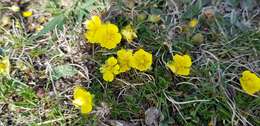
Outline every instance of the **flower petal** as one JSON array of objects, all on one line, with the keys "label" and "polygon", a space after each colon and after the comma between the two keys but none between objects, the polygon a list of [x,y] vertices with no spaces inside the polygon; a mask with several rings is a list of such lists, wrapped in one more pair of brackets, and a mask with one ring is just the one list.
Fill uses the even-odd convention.
[{"label": "flower petal", "polygon": [[92,110],[92,104],[88,103],[90,104],[83,104],[81,107],[81,113],[83,114],[87,114],[91,112]]},{"label": "flower petal", "polygon": [[105,72],[103,75],[103,79],[106,81],[111,82],[114,80],[114,74],[111,72]]}]

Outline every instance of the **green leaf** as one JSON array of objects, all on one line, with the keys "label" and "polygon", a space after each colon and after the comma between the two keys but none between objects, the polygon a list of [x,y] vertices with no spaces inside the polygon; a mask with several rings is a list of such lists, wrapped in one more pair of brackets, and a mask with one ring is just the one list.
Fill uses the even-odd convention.
[{"label": "green leaf", "polygon": [[182,17],[182,18],[187,19],[193,18],[194,16],[198,16],[200,13],[204,4],[202,0],[198,0],[198,1],[195,2],[197,3],[193,3],[195,4],[188,7],[189,9],[185,12],[184,13]]},{"label": "green leaf", "polygon": [[64,26],[65,19],[65,15],[63,14],[60,15],[55,17],[45,25],[45,26],[39,33],[34,36],[34,38],[37,38],[45,34],[54,30],[55,28],[62,29],[63,24]]},{"label": "green leaf", "polygon": [[76,68],[70,65],[61,65],[56,67],[55,67],[52,72],[52,76],[53,80],[57,80],[61,78],[62,77],[70,77],[74,76],[78,72]]}]

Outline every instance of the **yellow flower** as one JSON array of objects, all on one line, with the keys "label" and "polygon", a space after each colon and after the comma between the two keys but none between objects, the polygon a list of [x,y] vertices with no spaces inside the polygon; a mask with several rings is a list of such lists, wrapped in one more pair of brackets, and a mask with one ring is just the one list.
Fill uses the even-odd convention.
[{"label": "yellow flower", "polygon": [[120,43],[122,37],[120,33],[119,32],[118,27],[116,25],[109,23],[105,23],[107,24],[103,24],[99,30],[97,31],[98,37],[98,42],[100,42],[101,47],[104,47],[108,49],[111,49],[116,47],[116,45]]},{"label": "yellow flower", "polygon": [[167,63],[167,67],[169,67],[172,72],[178,75],[189,75],[190,73],[190,68],[192,64],[192,63],[191,59],[189,55],[183,55],[183,56],[176,54],[177,55],[173,56],[173,61],[169,61],[171,62]]},{"label": "yellow flower", "polygon": [[133,51],[131,50],[122,49],[117,52],[117,57],[120,68],[119,72],[121,72],[119,73],[125,72],[131,69],[131,64],[130,64],[133,57],[133,53],[132,55]]},{"label": "yellow flower", "polygon": [[2,57],[0,61],[0,75],[5,76],[9,76],[10,70],[10,66],[9,57],[7,56],[3,57]]},{"label": "yellow flower", "polygon": [[80,86],[76,86],[74,89],[73,95],[74,99],[72,102],[73,102],[73,103],[76,107],[80,107],[81,109],[81,113],[83,114],[87,114],[92,111],[93,99],[93,95],[84,88]]},{"label": "yellow flower", "polygon": [[122,36],[123,34],[124,39],[125,39],[128,41],[126,42],[130,42],[128,43],[132,42],[134,38],[137,38],[137,36],[134,30],[131,26],[132,25],[129,25],[125,26],[121,31]]},{"label": "yellow flower", "polygon": [[198,22],[198,20],[194,18],[195,19],[192,19],[189,23],[189,27],[193,28],[197,26]]},{"label": "yellow flower", "polygon": [[118,43],[120,43],[122,37],[121,34],[120,34],[117,26],[113,24],[109,23],[107,23],[103,24],[101,20],[98,16],[93,16],[91,19],[86,22],[86,26],[87,32],[85,33],[85,37],[88,41],[90,43],[99,43],[101,46],[106,48],[109,49],[115,48]]},{"label": "yellow flower", "polygon": [[242,87],[243,90],[250,95],[252,95],[257,92],[260,91],[260,78],[256,76],[258,75],[255,74],[250,72],[250,71],[247,70],[242,73],[242,77],[240,79],[240,83]]},{"label": "yellow flower", "polygon": [[140,49],[134,53],[133,56],[131,63],[131,66],[136,69],[140,71],[145,71],[149,69],[150,69],[150,68],[152,64],[152,54],[151,54],[147,52],[142,49]]},{"label": "yellow flower", "polygon": [[86,26],[87,32],[85,33],[85,37],[88,41],[90,43],[98,43],[98,38],[101,37],[97,32],[100,28],[102,24],[101,19],[97,16],[92,16],[91,20],[87,20],[86,22]]},{"label": "yellow flower", "polygon": [[24,11],[23,13],[22,11],[22,16],[27,18],[28,17],[32,16],[33,12],[32,14],[32,11]]},{"label": "yellow flower", "polygon": [[100,69],[100,71],[103,75],[103,78],[105,81],[112,82],[117,74],[119,74],[119,72],[120,66],[116,63],[118,63],[117,59],[115,57],[111,57],[107,59],[105,63],[105,64],[102,65]]}]

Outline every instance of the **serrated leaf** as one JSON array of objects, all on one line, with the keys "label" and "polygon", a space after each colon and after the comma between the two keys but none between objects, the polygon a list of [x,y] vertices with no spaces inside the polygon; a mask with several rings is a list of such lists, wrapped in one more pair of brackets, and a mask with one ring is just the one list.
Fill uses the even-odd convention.
[{"label": "serrated leaf", "polygon": [[45,25],[43,29],[35,36],[33,37],[36,38],[37,38],[45,34],[54,30],[55,28],[62,29],[63,24],[64,26],[65,19],[65,15],[61,14],[61,15],[55,17]]},{"label": "serrated leaf", "polygon": [[53,80],[57,80],[61,78],[62,77],[71,77],[73,76],[78,72],[76,68],[70,65],[61,65],[56,67],[55,67],[52,72],[52,76]]}]

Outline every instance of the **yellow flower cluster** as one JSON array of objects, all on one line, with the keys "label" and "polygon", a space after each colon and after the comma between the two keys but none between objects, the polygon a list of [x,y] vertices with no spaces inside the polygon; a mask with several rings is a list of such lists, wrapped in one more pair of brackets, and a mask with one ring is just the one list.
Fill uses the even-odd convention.
[{"label": "yellow flower cluster", "polygon": [[3,57],[0,59],[0,75],[3,76],[9,76],[10,70],[10,66],[9,57],[7,56]]},{"label": "yellow flower cluster", "polygon": [[73,102],[73,103],[76,107],[80,107],[81,109],[81,113],[83,114],[87,114],[91,112],[92,110],[93,102],[93,98],[94,96],[84,88],[80,86],[76,86],[74,89],[73,95],[74,99],[72,102]]},{"label": "yellow flower cluster", "polygon": [[[130,49],[122,49],[117,51],[116,56],[109,57],[105,62],[105,64],[102,64],[99,70],[103,75],[103,79],[106,81],[111,82],[115,79],[118,74],[126,72],[132,69],[132,68],[141,71],[146,71],[150,69],[152,64],[153,58],[152,54],[142,49],[140,49],[135,52]],[[131,25],[126,25],[121,31],[121,35],[119,32],[119,28],[115,24],[109,23],[103,23],[98,16],[94,16],[86,22],[86,26],[87,32],[84,34],[89,43],[96,43],[105,48],[110,49],[114,48],[121,42],[122,36],[127,42],[131,43],[137,36],[135,31]],[[186,76],[190,74],[192,63],[192,58],[188,55],[183,55],[175,54],[172,58],[172,60],[165,65],[175,74]],[[81,87],[76,87],[74,93],[74,99],[73,103],[77,106],[81,106],[82,113],[89,113],[92,109],[92,99],[93,99],[92,95]],[[260,78],[255,74],[248,71],[244,71],[240,80],[241,85],[243,89],[248,94],[252,95],[260,90]],[[198,24],[198,19],[192,19],[186,26],[191,29],[195,28]],[[75,93],[78,92],[78,94]]]},{"label": "yellow flower cluster", "polygon": [[192,63],[191,59],[189,55],[182,55],[184,56],[177,54],[174,56],[173,57],[173,61],[169,61],[171,62],[167,63],[167,67],[169,67],[172,72],[178,75],[188,75],[190,74],[190,70]]},{"label": "yellow flower cluster", "polygon": [[91,20],[87,20],[86,23],[86,28],[87,30],[85,34],[84,35],[86,39],[87,39],[89,43],[95,43],[100,44],[100,46],[108,49],[112,49],[116,47],[121,41],[122,37],[129,43],[133,41],[133,39],[137,38],[136,32],[135,31],[131,25],[128,25],[124,27],[121,31],[121,35],[119,32],[119,28],[114,24],[107,22],[108,23],[103,23],[100,18],[101,17],[96,16],[92,16]]},{"label": "yellow flower cluster", "polygon": [[111,57],[106,60],[105,64],[102,65],[100,69],[101,73],[103,74],[103,78],[104,80],[109,82],[113,81],[116,75],[121,73],[129,71],[132,68],[134,68],[140,71],[144,71],[149,70],[152,64],[152,54],[151,54],[147,52],[142,49],[140,49],[133,54],[133,51],[131,50],[122,49],[117,52],[117,60],[115,57]]},{"label": "yellow flower cluster", "polygon": [[250,71],[247,70],[242,73],[242,78],[241,76],[240,81],[242,88],[247,94],[252,95],[257,92],[260,91],[260,78],[256,76],[258,75],[255,74],[250,72]]},{"label": "yellow flower cluster", "polygon": [[101,19],[97,16],[94,16],[90,19],[92,20],[87,20],[86,25],[87,32],[85,33],[85,37],[88,41],[90,43],[97,43],[101,45],[103,47],[108,48],[106,49],[111,49],[116,47],[116,45],[120,43],[122,37],[117,26],[115,24],[109,23],[102,23]]}]

